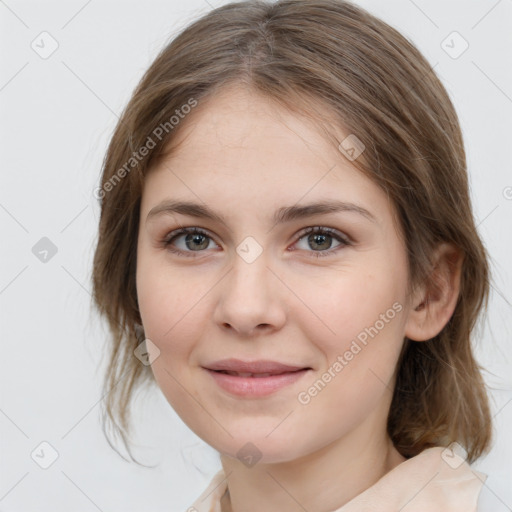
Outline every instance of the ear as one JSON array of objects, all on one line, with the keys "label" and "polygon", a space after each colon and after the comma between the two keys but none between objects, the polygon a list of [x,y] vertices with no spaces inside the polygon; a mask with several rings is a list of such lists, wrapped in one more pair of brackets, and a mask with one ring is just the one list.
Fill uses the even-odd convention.
[{"label": "ear", "polygon": [[451,244],[441,243],[434,252],[432,271],[423,284],[416,288],[411,298],[405,330],[405,336],[414,341],[425,341],[433,338],[443,329],[453,314],[457,303],[460,287],[460,278],[463,258],[459,250]]}]

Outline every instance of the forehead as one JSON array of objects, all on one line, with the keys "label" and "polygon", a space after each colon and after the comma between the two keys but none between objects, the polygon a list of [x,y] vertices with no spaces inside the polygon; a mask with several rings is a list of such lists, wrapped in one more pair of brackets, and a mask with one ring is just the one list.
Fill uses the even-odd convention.
[{"label": "forehead", "polygon": [[[300,147],[301,151],[308,148],[328,164],[333,155],[340,157],[334,143],[326,141],[326,135],[319,132],[319,122],[329,120],[333,125],[328,129],[341,140],[347,135],[341,127],[336,125],[327,107],[319,102],[302,98],[297,96],[297,110],[291,111],[275,100],[247,86],[234,84],[225,87],[211,96],[200,100],[195,108],[181,120],[173,137],[167,147],[165,153],[172,154],[173,159],[189,157],[192,152],[197,159],[206,154],[217,157],[234,153],[237,150],[249,151],[256,149],[261,156],[270,153],[275,157],[285,153],[292,147]],[[316,120],[309,119],[300,109],[314,109]]]},{"label": "forehead", "polygon": [[[375,209],[388,207],[384,194],[369,178],[364,175],[319,131],[318,126],[305,116],[290,112],[272,100],[242,87],[229,87],[199,105],[182,121],[167,153],[148,173],[144,189],[143,208],[146,214],[159,201],[171,198],[188,199],[221,207],[224,211],[231,205],[250,210],[253,205],[260,210],[267,205],[276,208],[301,202],[308,203],[322,199],[369,204]],[[343,140],[348,134],[339,128],[336,138]]]}]

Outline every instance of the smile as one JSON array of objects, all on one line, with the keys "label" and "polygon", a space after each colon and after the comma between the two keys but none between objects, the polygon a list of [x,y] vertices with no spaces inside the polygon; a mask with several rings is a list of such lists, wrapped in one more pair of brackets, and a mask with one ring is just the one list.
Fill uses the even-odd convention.
[{"label": "smile", "polygon": [[304,377],[312,369],[308,368],[301,369],[279,373],[258,373],[215,370],[206,369],[217,386],[228,393],[237,397],[250,398],[259,398],[274,394],[283,389],[294,384]]}]

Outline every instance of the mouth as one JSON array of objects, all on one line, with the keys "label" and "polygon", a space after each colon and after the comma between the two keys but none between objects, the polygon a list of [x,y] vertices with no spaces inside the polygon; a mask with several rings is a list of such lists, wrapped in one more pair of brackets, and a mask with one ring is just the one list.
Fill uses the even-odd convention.
[{"label": "mouth", "polygon": [[310,369],[311,368],[305,368],[297,370],[289,371],[285,371],[277,373],[268,372],[264,373],[239,372],[234,371],[218,370],[210,370],[223,374],[246,378],[263,378],[267,377],[287,374],[299,372]]},{"label": "mouth", "polygon": [[308,366],[296,365],[291,365],[269,360],[245,361],[231,358],[217,361],[205,366],[206,369],[231,374],[235,374],[239,376],[262,376],[277,375],[307,369],[312,369]]},{"label": "mouth", "polygon": [[258,398],[273,394],[280,390],[297,382],[313,368],[306,366],[293,366],[273,361],[262,361],[244,362],[240,360],[231,359],[216,362],[203,368],[213,377],[213,381],[223,390],[236,397],[251,398]]}]

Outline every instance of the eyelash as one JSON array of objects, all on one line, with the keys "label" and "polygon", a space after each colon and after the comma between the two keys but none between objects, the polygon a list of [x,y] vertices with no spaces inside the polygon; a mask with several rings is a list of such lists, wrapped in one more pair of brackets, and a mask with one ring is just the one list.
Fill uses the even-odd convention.
[{"label": "eyelash", "polygon": [[[311,257],[315,258],[329,256],[346,246],[352,245],[352,243],[348,237],[344,236],[339,232],[332,228],[317,226],[309,227],[302,231],[296,243],[309,234],[326,234],[334,238],[342,244],[326,251],[306,251],[312,253]],[[183,235],[191,234],[196,235],[202,235],[214,241],[214,239],[205,231],[196,227],[192,227],[190,228],[185,228],[169,233],[162,241],[164,247],[171,252],[182,256],[195,258],[194,252],[204,252],[202,251],[183,251],[172,246],[172,242],[177,238]]]}]

